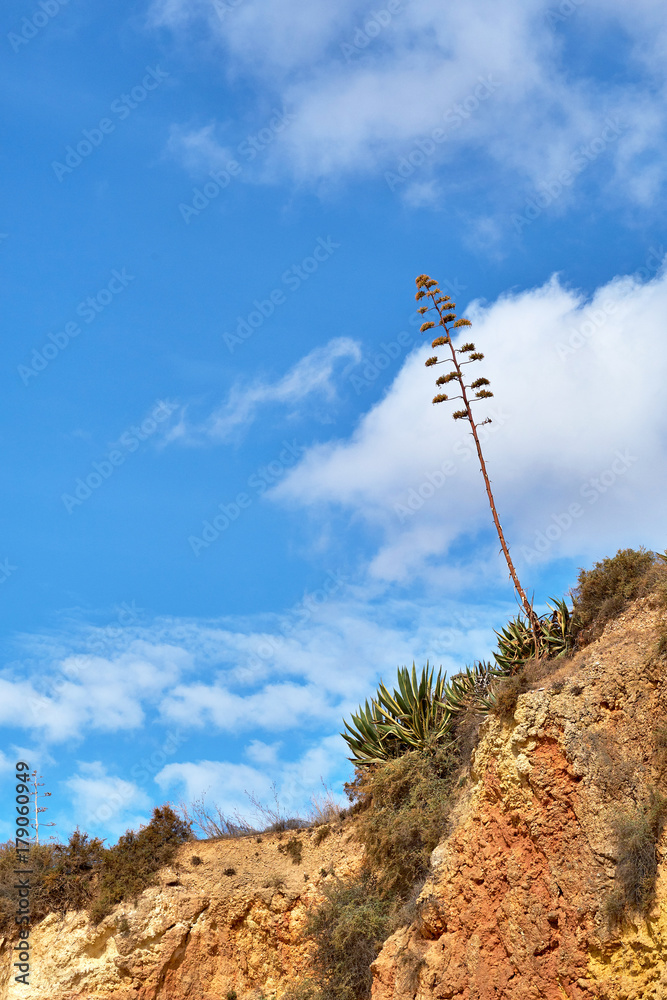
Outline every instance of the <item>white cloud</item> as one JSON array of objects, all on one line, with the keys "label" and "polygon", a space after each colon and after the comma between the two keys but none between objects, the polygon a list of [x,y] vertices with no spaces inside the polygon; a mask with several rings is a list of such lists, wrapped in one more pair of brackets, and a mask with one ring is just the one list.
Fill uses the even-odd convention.
[{"label": "white cloud", "polygon": [[[489,378],[495,399],[480,405],[480,415],[491,414],[494,423],[483,429],[487,462],[503,524],[516,553],[529,551],[550,525],[546,558],[604,553],[621,544],[664,544],[664,449],[667,436],[667,411],[663,403],[667,350],[664,337],[664,315],[667,308],[667,276],[664,271],[645,284],[631,278],[617,278],[597,290],[589,303],[554,278],[541,288],[504,296],[486,307],[473,303],[467,314],[474,324],[470,335],[486,358],[474,371]],[[411,582],[447,553],[450,575],[453,545],[492,528],[488,504],[470,436],[462,422],[452,422],[450,404],[431,405],[435,390],[433,369],[424,369],[424,361],[433,351],[427,345],[409,356],[386,396],[362,418],[350,439],[313,447],[269,494],[300,507],[313,507],[320,518],[322,503],[346,509],[379,529],[383,538],[370,572],[381,580]],[[559,516],[565,525],[570,504],[580,504],[582,511],[556,539]],[[504,577],[504,563],[494,558],[473,568],[484,576],[492,565]],[[648,267],[658,267],[655,253]]]},{"label": "white cloud", "polygon": [[[378,674],[391,681],[397,665],[436,660],[450,670],[459,668],[463,660],[485,655],[492,640],[491,624],[505,613],[491,608],[470,609],[454,601],[440,600],[436,615],[427,603],[397,599],[348,584],[337,572],[323,573],[323,585],[293,607],[276,614],[207,622],[164,619],[122,630],[102,630],[109,648],[108,656],[67,656],[52,661],[46,652],[24,680],[0,678],[0,703],[6,710],[0,720],[6,726],[31,730],[46,745],[84,739],[95,733],[141,733],[149,722],[160,722],[186,733],[201,729],[253,738],[245,750],[249,760],[267,767],[281,745],[269,736],[299,728],[303,732],[336,734],[343,718],[373,691]],[[53,647],[72,643],[65,633]]]},{"label": "white cloud", "polygon": [[215,123],[196,129],[190,129],[175,125],[171,129],[167,149],[168,153],[181,161],[187,170],[196,173],[203,170],[208,171],[219,168],[223,169],[233,156],[232,150],[220,145],[215,136]]},{"label": "white cloud", "polygon": [[140,728],[145,720],[145,707],[156,702],[166,688],[171,687],[191,665],[191,656],[184,649],[160,643],[137,640],[130,643],[130,648],[113,656],[73,655],[39,669],[39,673],[30,681],[0,679],[0,704],[3,710],[0,719],[5,725],[19,725],[39,733],[50,742],[60,742],[73,738],[81,738],[89,730],[112,732]]},{"label": "white cloud", "polygon": [[333,338],[325,346],[314,349],[296,363],[285,375],[273,382],[259,380],[249,385],[237,385],[232,388],[227,400],[199,425],[188,425],[184,416],[170,439],[193,445],[202,441],[226,442],[236,437],[255,420],[257,413],[265,406],[280,405],[292,412],[297,405],[314,396],[331,401],[336,395],[334,377],[342,360],[357,364],[362,356],[358,342],[346,337]]},{"label": "white cloud", "polygon": [[278,753],[282,745],[281,741],[270,744],[265,743],[256,739],[250,742],[245,749],[245,754],[255,763],[260,765],[275,764],[278,758]]},{"label": "white cloud", "polygon": [[[219,3],[220,17],[213,4],[188,0],[156,0],[152,9],[153,23],[163,24],[196,43],[188,28],[193,20],[204,18],[230,76],[255,79],[259,90],[258,106],[281,101],[297,118],[267,153],[274,170],[285,169],[300,178],[317,178],[349,172],[393,169],[438,127],[447,134],[432,156],[428,153],[406,192],[414,205],[434,196],[430,175],[462,153],[483,155],[509,176],[534,185],[558,175],[578,146],[597,137],[608,114],[618,115],[633,127],[610,151],[608,171],[618,168],[618,192],[645,202],[664,176],[666,28],[662,4],[645,0],[637,7],[592,0],[578,6],[569,24],[550,23],[548,14],[559,8],[549,0],[510,0],[504,4],[478,0],[462,5],[442,4],[434,0],[407,0],[393,16],[372,17],[378,7],[347,1],[334,5],[318,0],[305,6],[295,0],[276,6],[268,0],[244,0],[239,4]],[[591,37],[610,31],[618,31],[618,50],[635,77],[646,84],[625,83],[594,55],[581,68],[568,61],[567,36],[576,24]],[[480,99],[480,80],[487,81],[489,93]],[[496,193],[511,191],[513,185],[498,183]],[[211,149],[211,163],[221,151]]]},{"label": "white cloud", "polygon": [[213,725],[216,729],[231,732],[256,729],[272,731],[279,730],[289,730],[308,721],[325,720],[334,725],[334,710],[323,692],[318,686],[292,683],[268,684],[257,694],[234,694],[222,686],[202,684],[178,685],[162,703],[161,710],[164,717],[181,725]]},{"label": "white cloud", "polygon": [[106,765],[99,761],[84,762],[80,761],[78,765],[78,772],[63,783],[71,791],[73,814],[83,817],[86,829],[94,832],[101,827],[112,832],[117,836],[129,828],[136,829],[147,821],[146,815],[136,813],[137,808],[144,811],[150,808],[150,800],[146,793],[133,783],[112,775],[108,774]]},{"label": "white cloud", "polygon": [[156,776],[156,781],[162,790],[176,796],[187,804],[203,798],[207,806],[218,807],[225,817],[233,821],[236,815],[247,816],[252,812],[247,794],[254,794],[261,800],[270,797],[272,778],[258,769],[245,764],[228,761],[204,761],[168,764]]},{"label": "white cloud", "polygon": [[268,810],[279,811],[281,815],[306,817],[313,797],[322,794],[322,784],[347,767],[345,759],[347,747],[338,735],[326,737],[307,749],[297,761],[282,761],[272,755],[269,760],[256,760],[256,768],[242,763],[207,760],[166,765],[155,778],[163,791],[177,795],[179,799],[187,804],[202,799],[214,812],[218,808],[225,817],[233,821],[237,817],[245,818],[261,827],[267,825],[270,819],[253,805],[252,798]]}]

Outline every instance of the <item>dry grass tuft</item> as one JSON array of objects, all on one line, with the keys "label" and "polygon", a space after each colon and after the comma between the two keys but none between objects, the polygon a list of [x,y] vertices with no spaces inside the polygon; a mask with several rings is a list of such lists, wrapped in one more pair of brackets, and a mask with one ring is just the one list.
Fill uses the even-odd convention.
[{"label": "dry grass tuft", "polygon": [[647,804],[633,812],[618,812],[613,821],[613,832],[618,845],[615,886],[607,900],[604,909],[608,923],[613,926],[620,926],[629,912],[645,914],[654,901],[657,872],[657,859],[656,846],[667,818],[667,797],[652,789]]}]

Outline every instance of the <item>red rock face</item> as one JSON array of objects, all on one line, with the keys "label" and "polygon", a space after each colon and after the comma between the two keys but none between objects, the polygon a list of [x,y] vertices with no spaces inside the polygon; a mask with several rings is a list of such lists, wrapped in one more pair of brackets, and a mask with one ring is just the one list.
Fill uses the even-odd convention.
[{"label": "red rock face", "polygon": [[419,919],[387,941],[374,966],[373,1000],[559,1000],[597,997],[609,1000],[637,1000],[667,998],[667,920],[664,870],[660,870],[657,901],[648,923],[635,917],[622,932],[610,932],[601,908],[612,887],[617,846],[611,833],[611,818],[618,808],[633,808],[645,798],[648,787],[662,783],[652,733],[656,719],[667,717],[664,663],[647,666],[657,612],[642,601],[625,623],[617,623],[557,676],[544,680],[545,689],[521,696],[512,722],[487,721],[474,757],[470,783],[459,804],[453,832],[433,853],[433,870],[418,903]]}]

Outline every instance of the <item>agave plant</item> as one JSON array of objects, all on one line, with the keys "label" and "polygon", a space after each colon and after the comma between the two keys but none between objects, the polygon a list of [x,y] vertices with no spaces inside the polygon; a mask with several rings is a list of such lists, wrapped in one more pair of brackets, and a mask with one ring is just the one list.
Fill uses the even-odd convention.
[{"label": "agave plant", "polygon": [[485,661],[476,661],[472,667],[466,665],[463,671],[453,676],[446,687],[442,707],[446,707],[452,716],[456,716],[464,712],[469,708],[478,709],[489,689],[492,680],[502,674],[502,670]]},{"label": "agave plant", "polygon": [[[347,731],[341,734],[354,755],[349,758],[357,766],[377,764],[411,751],[428,749],[437,741],[455,741],[453,730],[457,717],[469,709],[487,713],[493,708],[495,698],[491,686],[494,679],[516,673],[524,663],[535,655],[535,633],[526,619],[519,615],[498,633],[498,651],[493,654],[495,662],[477,661],[445,682],[441,668],[434,678],[434,669],[426,665],[418,679],[414,662],[411,673],[406,667],[398,668],[398,689],[391,692],[380,682],[376,696],[351,715],[352,725],[343,722]],[[552,658],[570,650],[574,644],[576,621],[564,600],[554,599],[547,603],[550,610],[540,617],[536,616],[539,657]]]},{"label": "agave plant", "polygon": [[383,762],[412,750],[424,750],[437,741],[449,738],[455,712],[448,707],[447,690],[441,668],[434,679],[434,669],[427,664],[418,679],[414,662],[411,673],[406,666],[398,669],[398,689],[391,692],[380,682],[376,697],[352,714],[352,725],[344,722],[347,732],[341,734],[352,751],[351,761],[357,765],[369,765]]},{"label": "agave plant", "polygon": [[[576,621],[565,600],[553,599],[547,603],[550,610],[538,618],[537,635],[537,653],[539,657],[552,658],[568,651],[573,647],[576,628]],[[535,656],[535,632],[524,618],[519,615],[500,631],[495,633],[498,638],[498,652],[494,653],[494,658],[501,672],[507,676],[513,674],[528,660]]]}]

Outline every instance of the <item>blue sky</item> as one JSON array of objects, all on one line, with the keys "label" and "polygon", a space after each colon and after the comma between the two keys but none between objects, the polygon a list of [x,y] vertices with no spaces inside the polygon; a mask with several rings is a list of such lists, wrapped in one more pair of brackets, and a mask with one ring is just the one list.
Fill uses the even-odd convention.
[{"label": "blue sky", "polygon": [[252,814],[247,792],[269,801],[273,781],[284,809],[303,812],[325,782],[338,796],[351,772],[339,734],[342,719],[403,663],[431,661],[452,671],[493,648],[493,633],[516,608],[469,440],[443,407],[434,407],[429,343],[418,331],[413,278],[433,273],[469,319],[494,392],[485,449],[499,510],[524,585],[539,605],[575,584],[577,569],[629,545],[664,550],[665,352],[665,29],[662,4],[605,0],[448,4],[417,0],[377,4],[247,0],[159,0],[91,7],[74,0],[7,1],[3,13],[0,257],[4,343],[0,722],[3,726],[1,838],[11,835],[12,763],[21,756],[45,776],[56,834],[65,838],[76,825],[109,840],[147,820],[154,805],[205,797],[228,813]]}]

